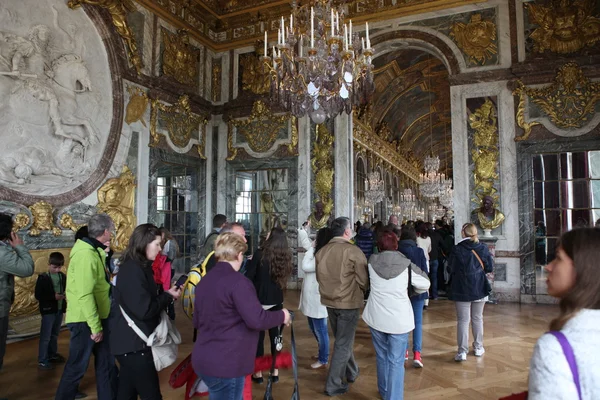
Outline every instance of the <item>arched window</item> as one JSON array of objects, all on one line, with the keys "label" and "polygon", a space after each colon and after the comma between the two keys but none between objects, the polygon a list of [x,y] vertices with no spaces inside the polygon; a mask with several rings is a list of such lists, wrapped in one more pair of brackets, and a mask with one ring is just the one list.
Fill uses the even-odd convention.
[{"label": "arched window", "polygon": [[358,156],[356,164],[356,171],[355,175],[356,183],[355,181],[356,195],[356,201],[360,204],[364,203],[365,195],[365,182],[367,178],[365,165],[364,160]]}]

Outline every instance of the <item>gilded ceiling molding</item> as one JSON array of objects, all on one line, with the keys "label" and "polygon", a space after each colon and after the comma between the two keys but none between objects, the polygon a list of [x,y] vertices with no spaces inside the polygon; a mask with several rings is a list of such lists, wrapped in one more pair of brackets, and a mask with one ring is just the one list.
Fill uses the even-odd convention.
[{"label": "gilded ceiling molding", "polygon": [[[371,154],[375,154],[379,159],[395,168],[400,172],[416,182],[420,182],[420,172],[418,168],[401,155],[402,147],[395,141],[391,143],[386,140],[375,133],[366,125],[354,117],[353,124],[353,136],[354,142],[358,144],[360,148]],[[370,165],[374,165],[372,161]]]},{"label": "gilded ceiling molding", "polygon": [[539,26],[531,33],[530,38],[534,41],[533,51],[537,53],[543,53],[547,50],[560,54],[569,54],[577,52],[586,47],[594,46],[600,39],[600,18],[594,16],[595,0],[552,0],[548,6],[531,3],[524,4],[528,11],[531,23]]},{"label": "gilded ceiling molding", "polygon": [[474,149],[470,152],[474,163],[474,195],[477,197],[472,200],[479,205],[484,196],[491,196],[498,202],[498,190],[494,186],[499,177],[498,172],[498,160],[499,156],[498,139],[498,126],[495,106],[490,99],[486,99],[485,103],[478,109],[469,116],[469,125],[474,130],[473,141]]},{"label": "gilded ceiling molding", "polygon": [[334,144],[334,136],[330,133],[325,124],[317,124],[315,127],[315,140],[313,143],[311,155],[311,163],[312,169],[315,179],[315,192],[318,197],[318,201],[322,202],[325,215],[330,215],[333,207],[333,203],[332,194],[334,178],[334,169],[332,148]]},{"label": "gilded ceiling molding", "polygon": [[469,57],[469,61],[474,64],[484,65],[491,58],[498,53],[496,41],[497,36],[496,29],[496,24],[491,20],[482,20],[481,14],[472,14],[469,23],[457,22],[451,27],[450,36],[456,43],[461,50]]},{"label": "gilded ceiling molding", "polygon": [[199,157],[206,160],[205,151],[205,147],[206,135],[204,127],[208,122],[205,117],[198,116],[193,114],[190,107],[188,95],[182,95],[174,105],[167,105],[156,99],[151,100],[150,132],[151,138],[149,146],[156,147],[160,141],[160,136],[157,130],[158,116],[160,110],[162,118],[165,121],[169,138],[174,145],[179,148],[185,148],[189,145],[193,132],[199,128],[199,137],[197,145]]},{"label": "gilded ceiling molding", "polygon": [[149,103],[149,98],[144,91],[140,88],[136,86],[127,85],[127,90],[130,95],[130,99],[126,108],[125,122],[130,125],[138,121],[140,121],[144,127],[147,127],[146,122],[143,118],[146,110]]},{"label": "gilded ceiling molding", "polygon": [[87,4],[107,9],[111,16],[113,24],[117,32],[127,44],[129,59],[134,66],[138,75],[141,74],[143,64],[138,52],[137,44],[133,32],[129,26],[127,19],[128,13],[136,11],[136,7],[132,0],[69,0],[67,4],[70,9],[78,9],[83,4]]},{"label": "gilded ceiling molding", "polygon": [[197,87],[198,83],[198,75],[199,51],[190,45],[188,31],[184,29],[180,29],[174,34],[163,28],[162,33],[164,51],[162,57],[162,66],[163,74],[172,77],[180,83],[193,87]]},{"label": "gilded ceiling molding", "polygon": [[109,215],[114,223],[115,231],[114,237],[111,241],[111,248],[115,251],[119,252],[124,251],[127,246],[130,237],[137,224],[136,216],[134,212],[135,200],[135,177],[128,167],[124,164],[122,172],[119,177],[109,179],[97,190],[98,200],[98,211]]},{"label": "gilded ceiling molding", "polygon": [[551,85],[540,89],[536,89],[525,86],[521,80],[517,81],[517,88],[513,91],[513,95],[519,95],[519,101],[517,115],[517,123],[524,130],[524,134],[515,140],[523,140],[528,139],[532,126],[540,123],[525,121],[525,95],[538,106],[549,119],[551,123],[562,130],[577,129],[586,125],[594,116],[597,104],[600,99],[600,82],[591,82],[583,73],[580,67],[575,62],[570,62],[560,67]]}]

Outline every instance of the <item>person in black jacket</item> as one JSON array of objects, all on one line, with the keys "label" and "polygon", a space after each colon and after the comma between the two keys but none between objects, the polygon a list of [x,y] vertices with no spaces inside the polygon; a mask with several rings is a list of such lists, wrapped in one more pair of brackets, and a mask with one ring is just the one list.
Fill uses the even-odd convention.
[{"label": "person in black jacket", "polygon": [[477,227],[471,223],[463,224],[461,232],[463,238],[454,248],[449,258],[449,269],[451,277],[449,299],[455,301],[457,316],[457,331],[458,351],[454,361],[465,361],[469,347],[469,338],[468,327],[471,322],[474,339],[474,355],[480,357],[484,354],[483,339],[483,309],[491,290],[486,274],[491,274],[493,270],[493,259],[486,245],[479,242]]},{"label": "person in black jacket", "polygon": [[152,262],[160,251],[161,235],[160,230],[152,224],[142,224],[134,229],[127,248],[122,257],[113,295],[118,312],[114,317],[110,338],[110,349],[120,363],[120,370],[117,400],[125,400],[136,399],[138,395],[145,400],[162,400],[158,375],[154,365],[151,348],[146,345],[128,324],[123,315],[121,308],[145,335],[150,336],[160,322],[160,314],[172,302],[180,296],[180,288],[174,287],[159,294],[158,286],[153,279]]},{"label": "person in black jacket", "polygon": [[443,239],[440,233],[434,230],[432,224],[428,221],[426,225],[431,242],[431,251],[429,254],[429,258],[430,280],[431,284],[430,293],[430,299],[437,300],[438,298],[438,273],[439,263],[443,246]]},{"label": "person in black jacket", "polygon": [[64,265],[64,256],[59,252],[52,252],[49,256],[49,271],[38,276],[35,289],[35,297],[39,303],[39,308],[42,318],[40,333],[38,360],[38,367],[41,369],[53,369],[52,363],[64,362],[65,358],[58,353],[57,341],[66,308],[65,292],[66,288],[66,275],[60,271]]},{"label": "person in black jacket", "polygon": [[[282,228],[276,227],[271,230],[263,246],[262,250],[257,251],[254,255],[252,261],[254,272],[246,276],[253,280],[259,300],[264,309],[274,311],[283,309],[284,291],[286,287],[288,278],[292,271],[292,267],[291,254],[285,232]],[[280,327],[269,328],[269,334],[271,346],[271,353],[273,356],[277,352],[275,339],[281,334]],[[259,340],[257,350],[257,357],[264,355],[264,344],[265,332],[261,331],[259,335]],[[257,383],[263,383],[262,372],[252,376],[252,380]],[[274,369],[273,382],[278,382],[278,370]]]}]

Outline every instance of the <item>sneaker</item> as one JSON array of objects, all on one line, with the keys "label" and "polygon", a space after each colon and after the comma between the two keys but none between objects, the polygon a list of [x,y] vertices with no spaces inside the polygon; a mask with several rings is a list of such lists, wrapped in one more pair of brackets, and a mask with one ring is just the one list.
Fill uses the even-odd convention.
[{"label": "sneaker", "polygon": [[311,363],[311,368],[314,369],[319,369],[327,366],[326,362],[325,364],[324,364],[318,361],[312,364]]},{"label": "sneaker", "polygon": [[415,353],[414,351],[413,366],[413,367],[418,368],[423,368],[423,365],[420,352],[416,351]]},{"label": "sneaker", "polygon": [[405,357],[405,361],[408,361],[409,359],[409,352],[410,351],[406,350]]},{"label": "sneaker", "polygon": [[54,365],[53,367],[49,362],[38,362],[38,368],[41,369],[46,370],[50,370],[54,369]]},{"label": "sneaker", "polygon": [[458,353],[457,353],[454,359],[456,362],[460,362],[468,360],[467,359],[467,354],[465,353],[460,352]]},{"label": "sneaker", "polygon": [[64,363],[66,360],[63,356],[57,353],[57,354],[49,358],[49,361],[52,363]]},{"label": "sneaker", "polygon": [[474,355],[477,357],[482,357],[485,352],[485,350],[482,346],[481,348],[475,348],[474,351]]}]

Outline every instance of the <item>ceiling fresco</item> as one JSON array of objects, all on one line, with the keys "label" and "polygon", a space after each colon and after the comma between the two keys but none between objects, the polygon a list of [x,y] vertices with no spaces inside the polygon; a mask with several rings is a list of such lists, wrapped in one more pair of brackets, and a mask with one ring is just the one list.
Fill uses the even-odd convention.
[{"label": "ceiling fresco", "polygon": [[430,152],[441,157],[440,170],[452,174],[452,163],[450,117],[450,90],[447,70],[441,61],[428,53],[415,49],[404,49],[389,53],[375,59],[375,80],[376,90],[373,100],[373,126],[385,123],[394,134],[394,139],[411,150],[417,159],[423,160]]},{"label": "ceiling fresco", "polygon": [[[271,41],[275,39],[281,16],[290,16],[292,0],[134,0],[138,3],[177,27],[189,30],[192,37],[214,51],[223,51],[254,43],[262,38],[266,29]],[[334,4],[344,4],[348,18],[352,19],[356,26],[367,21],[376,21],[454,7],[470,3],[481,2],[481,0],[334,0]],[[299,5],[314,3],[320,0],[293,0]]]}]

